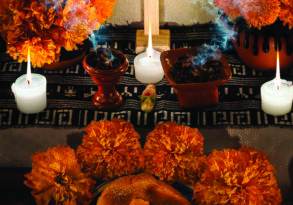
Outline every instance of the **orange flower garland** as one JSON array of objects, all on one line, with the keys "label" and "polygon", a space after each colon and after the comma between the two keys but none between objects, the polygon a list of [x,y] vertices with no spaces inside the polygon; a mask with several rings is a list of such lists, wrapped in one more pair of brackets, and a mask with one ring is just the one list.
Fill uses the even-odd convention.
[{"label": "orange flower garland", "polygon": [[107,180],[126,175],[132,174],[142,169],[144,164],[143,155],[139,139],[141,139],[130,123],[122,120],[113,120],[111,121],[99,121],[90,123],[85,130],[86,133],[81,144],[77,150],[77,156],[84,170],[92,176],[100,179]]},{"label": "orange flower garland", "polygon": [[228,149],[221,151],[214,151],[206,158],[205,169],[198,183],[194,187],[194,198],[198,204],[210,205],[219,204],[244,205],[248,204],[261,205],[265,204],[276,205],[281,204],[281,195],[274,173],[274,169],[264,154],[253,149],[245,148],[241,148],[240,150]]},{"label": "orange flower garland", "polygon": [[16,0],[5,0],[4,5],[0,10],[0,30],[1,34],[7,42],[8,52],[14,59],[23,62],[27,60],[27,47],[30,46],[32,55],[31,62],[34,67],[40,67],[46,64],[50,64],[59,60],[61,48],[64,48],[69,51],[76,50],[91,33],[95,30],[110,16],[116,0],[37,0],[20,1]]},{"label": "orange flower garland", "polygon": [[33,189],[32,194],[34,197],[37,205],[47,205],[53,203],[53,204],[82,205],[90,204],[89,203],[92,197],[92,193],[91,191],[95,183],[94,181],[81,172],[80,167],[77,161],[74,150],[68,147],[60,146],[59,147],[49,148],[47,151],[34,154],[32,158],[32,171],[25,175],[25,184],[29,187]]},{"label": "orange flower garland", "polygon": [[198,179],[201,166],[201,161],[203,154],[204,139],[198,129],[187,127],[189,126],[177,125],[176,123],[168,122],[156,126],[156,128],[147,136],[147,140],[144,149],[146,171],[158,177],[162,180],[172,182],[177,180],[186,183],[192,183]]}]

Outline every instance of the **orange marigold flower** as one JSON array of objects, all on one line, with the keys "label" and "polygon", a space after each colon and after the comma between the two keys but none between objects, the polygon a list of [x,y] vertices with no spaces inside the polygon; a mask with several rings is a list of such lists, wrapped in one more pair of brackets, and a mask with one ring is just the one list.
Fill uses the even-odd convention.
[{"label": "orange marigold flower", "polygon": [[147,140],[144,149],[146,171],[158,177],[162,180],[170,182],[179,181],[186,183],[192,183],[198,179],[201,166],[201,159],[203,158],[204,138],[198,129],[176,124],[176,123],[171,122],[161,124],[157,125],[155,129],[147,136]]},{"label": "orange marigold flower", "polygon": [[[41,50],[50,53],[47,56],[44,52],[34,54],[40,56],[41,60],[37,58],[31,59],[33,66],[41,67],[46,64],[50,64],[59,60],[60,54],[59,52],[62,47],[69,51],[78,49],[78,45],[82,44],[94,30],[98,29],[99,27],[111,13],[115,0],[41,0],[29,0],[25,1],[13,0],[4,0],[6,1],[1,3],[5,5],[0,7],[0,30],[1,34],[7,42],[8,52],[12,57],[20,62],[26,61],[28,59],[23,58],[24,53],[24,49],[17,50],[16,48],[24,48],[26,43],[37,40],[46,42],[39,42],[36,44],[30,45],[32,46],[36,45],[38,48],[31,48],[31,52]],[[51,53],[57,51],[57,53],[53,54]]]},{"label": "orange marigold flower", "polygon": [[77,44],[78,45],[82,44],[83,41],[88,37],[89,33],[89,31],[84,25],[80,24],[81,25],[76,25],[75,27],[70,30],[65,31],[64,34],[64,48],[68,51],[77,50],[78,48]]},{"label": "orange marigold flower", "polygon": [[28,50],[28,48],[30,48],[31,56],[31,62],[34,67],[40,67],[47,63],[48,64],[50,64],[58,60],[60,53],[60,51],[61,47],[56,45],[53,40],[49,39],[42,39],[38,37],[35,37],[31,39],[23,42],[13,43],[15,44],[10,44],[7,50],[7,51],[12,58],[19,61],[19,62],[23,62],[27,60]]},{"label": "orange marigold flower", "polygon": [[198,204],[212,205],[217,204],[245,205],[247,204],[262,205],[264,204],[277,205],[281,204],[281,195],[274,172],[275,170],[263,153],[250,148],[241,148],[240,150],[230,149],[226,149],[222,151],[213,151],[207,158],[205,162],[205,168],[198,183],[194,187],[194,198]]},{"label": "orange marigold flower", "polygon": [[249,25],[260,29],[261,27],[273,24],[277,19],[279,15],[280,11],[280,0],[237,0],[241,15],[242,15]]},{"label": "orange marigold flower", "polygon": [[95,7],[98,14],[98,21],[102,23],[110,16],[112,15],[112,11],[114,6],[116,2],[116,0],[91,0],[92,3]]},{"label": "orange marigold flower", "polygon": [[25,175],[25,184],[33,190],[32,193],[36,201],[36,205],[47,205],[53,203],[53,204],[80,205],[90,204],[89,203],[92,197],[92,193],[91,191],[95,183],[92,179],[88,178],[81,170],[76,158],[74,150],[69,147],[61,146],[50,148],[47,151],[34,154],[32,158],[32,171]]},{"label": "orange marigold flower", "polygon": [[224,11],[226,15],[227,15],[232,19],[234,19],[240,16],[240,14],[241,16],[240,11],[237,5],[238,4],[234,4],[234,0],[214,0],[215,5]]},{"label": "orange marigold flower", "polygon": [[11,0],[3,0],[1,1],[0,12],[0,33],[3,38],[5,38],[4,33],[5,29],[7,26],[9,20],[9,16],[11,15],[9,12],[9,1]]},{"label": "orange marigold flower", "polygon": [[143,156],[143,152],[140,143],[140,138],[138,134],[134,129],[131,123],[121,120],[115,119],[111,121],[101,121],[93,122],[86,127],[85,132],[86,132],[82,144],[78,147],[77,152],[78,159],[82,166],[83,170],[96,178],[106,180],[125,175],[133,174],[143,168],[144,163]]},{"label": "orange marigold flower", "polygon": [[86,1],[82,0],[68,0],[65,7],[63,11],[63,24],[66,30],[65,37],[65,43],[64,48],[69,51],[77,49],[77,45],[82,43],[86,38],[87,40],[88,36],[92,31],[98,29],[100,25],[99,21],[97,20],[99,16],[94,6]]},{"label": "orange marigold flower", "polygon": [[293,1],[291,0],[281,0],[281,9],[279,17],[283,23],[284,25],[288,25],[291,30],[293,27]]}]

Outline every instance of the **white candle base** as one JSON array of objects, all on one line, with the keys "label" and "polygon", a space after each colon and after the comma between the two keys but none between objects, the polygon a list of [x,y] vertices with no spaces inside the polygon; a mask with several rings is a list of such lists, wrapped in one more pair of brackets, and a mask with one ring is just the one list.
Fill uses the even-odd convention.
[{"label": "white candle base", "polygon": [[275,84],[275,80],[273,80],[263,84],[261,87],[261,94],[262,110],[266,113],[275,116],[281,116],[291,112],[292,108],[293,94],[293,88],[288,81],[286,81],[282,80],[278,90]]},{"label": "white candle base", "polygon": [[135,75],[136,79],[142,83],[149,84],[153,84],[157,83],[162,80],[164,76],[164,72],[161,64],[160,57],[160,52],[153,50],[153,54],[152,57],[149,57],[146,52],[140,54],[135,57],[134,61]]},{"label": "white candle base", "polygon": [[23,113],[27,114],[31,114],[38,113],[44,110],[47,106],[47,101],[46,90],[47,82],[45,77],[39,74],[32,74],[32,79],[31,84],[28,84],[27,81],[26,74],[21,76],[12,84],[12,85],[11,89],[14,94],[18,110]]}]

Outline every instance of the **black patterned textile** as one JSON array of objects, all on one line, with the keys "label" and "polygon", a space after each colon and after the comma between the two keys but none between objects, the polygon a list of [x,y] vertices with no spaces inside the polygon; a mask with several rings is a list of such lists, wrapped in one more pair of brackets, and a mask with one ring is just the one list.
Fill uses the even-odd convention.
[{"label": "black patterned textile", "polygon": [[[45,70],[34,70],[33,72],[40,73],[46,76],[48,83],[48,106],[46,110],[38,114],[30,115],[21,114],[16,108],[14,98],[10,88],[12,83],[22,74],[26,72],[26,64],[20,64],[14,61],[7,59],[3,53],[0,57],[0,128],[15,127],[39,126],[46,127],[83,127],[93,120],[117,118],[122,118],[132,122],[135,126],[150,127],[161,121],[175,121],[179,123],[200,127],[223,127],[227,126],[246,127],[277,126],[285,126],[289,127],[293,125],[293,112],[281,117],[274,117],[267,115],[260,110],[260,85],[267,81],[273,79],[274,73],[267,73],[253,70],[245,66],[238,58],[236,54],[232,51],[225,54],[231,66],[233,77],[226,85],[219,88],[220,94],[220,103],[216,106],[208,108],[196,110],[183,110],[179,108],[177,100],[172,88],[168,84],[165,80],[157,84],[158,99],[155,109],[152,113],[146,114],[140,110],[140,96],[145,86],[137,81],[134,76],[133,60],[135,56],[134,52],[135,46],[135,34],[136,28],[126,27],[115,27],[109,26],[99,35],[104,42],[99,46],[112,47],[121,50],[127,55],[130,63],[129,69],[122,81],[117,87],[124,97],[124,104],[121,108],[111,111],[104,111],[95,109],[91,102],[91,97],[97,88],[86,73],[80,64],[78,64],[62,70],[51,71]],[[171,48],[188,47],[195,46],[209,41],[214,34],[214,25],[196,25],[188,27],[169,27],[171,30]],[[282,73],[283,77],[289,80],[293,81],[293,68]]]}]

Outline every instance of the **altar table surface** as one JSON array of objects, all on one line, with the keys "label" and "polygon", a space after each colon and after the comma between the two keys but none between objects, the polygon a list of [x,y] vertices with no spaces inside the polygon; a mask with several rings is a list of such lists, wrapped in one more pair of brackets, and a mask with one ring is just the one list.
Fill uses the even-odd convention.
[{"label": "altar table surface", "polygon": [[[146,114],[141,111],[139,107],[140,95],[145,86],[135,80],[133,64],[135,44],[135,34],[136,28],[126,27],[115,27],[109,26],[100,33],[101,47],[112,47],[123,51],[127,56],[130,62],[129,69],[117,87],[124,97],[124,103],[122,107],[116,110],[108,111],[97,110],[92,106],[91,97],[96,88],[90,78],[79,64],[61,70],[51,71],[35,70],[33,71],[45,75],[48,81],[48,108],[42,113],[35,115],[24,115],[18,112],[10,88],[15,79],[26,71],[26,65],[17,63],[9,59],[2,51],[0,58],[0,171],[7,174],[7,170],[14,169],[27,170],[31,165],[31,154],[55,145],[66,144],[75,147],[80,143],[82,136],[82,130],[90,121],[104,119],[121,118],[132,122],[137,130],[141,135],[143,144],[148,132],[158,123],[164,121],[173,121],[199,128],[205,137],[205,152],[209,153],[212,149],[235,148],[243,145],[257,148],[265,152],[276,169],[278,181],[283,193],[285,204],[293,204],[293,192],[292,188],[293,180],[293,112],[281,117],[271,117],[262,112],[260,108],[260,85],[274,77],[274,73],[267,73],[253,70],[244,66],[232,49],[225,53],[231,67],[233,75],[232,79],[225,85],[219,88],[220,94],[220,105],[203,109],[185,110],[180,109],[174,91],[165,80],[157,84],[158,97],[155,109],[152,113]],[[171,44],[172,48],[196,46],[209,41],[215,34],[215,29],[213,25],[198,25],[190,27],[167,27],[171,29]],[[285,79],[293,80],[293,67],[282,73]],[[0,190],[14,190],[11,184],[7,187]],[[5,183],[10,183],[0,177]]]}]

